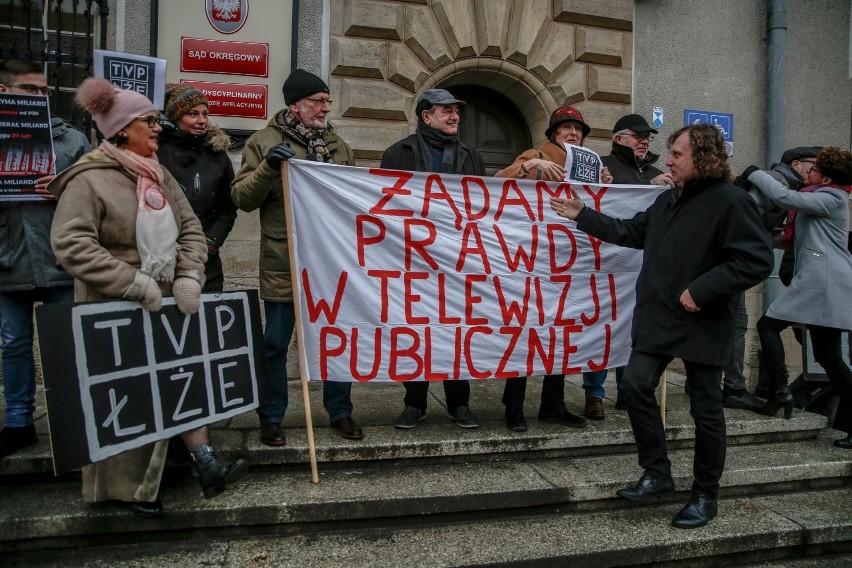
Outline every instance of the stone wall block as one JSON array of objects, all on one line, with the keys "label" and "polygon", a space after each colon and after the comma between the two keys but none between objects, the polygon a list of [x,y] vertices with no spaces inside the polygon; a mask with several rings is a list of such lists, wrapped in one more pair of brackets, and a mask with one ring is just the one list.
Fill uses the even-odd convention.
[{"label": "stone wall block", "polygon": [[515,3],[510,17],[507,41],[506,58],[526,67],[529,60],[541,47],[544,41],[551,18],[551,0],[520,0]]},{"label": "stone wall block", "polygon": [[631,103],[632,76],[631,70],[612,67],[600,67],[589,65],[588,70],[588,99],[624,103]]},{"label": "stone wall block", "polygon": [[549,85],[549,87],[555,98],[563,105],[572,105],[577,103],[586,99],[586,87],[588,83],[588,74],[586,65],[575,63],[559,76],[557,80]]},{"label": "stone wall block", "polygon": [[[337,94],[334,96],[342,101],[340,107],[343,118],[366,118],[403,121],[407,121],[406,110],[414,104],[412,94],[401,89],[391,83],[364,79],[346,78],[342,79],[332,79],[332,86]],[[334,84],[340,82],[339,86]]]},{"label": "stone wall block", "polygon": [[456,58],[473,57],[477,55],[476,47],[475,28],[471,23],[475,21],[475,14],[472,0],[435,0],[432,5],[435,17],[449,46],[450,53]]},{"label": "stone wall block", "polygon": [[633,12],[633,0],[553,0],[553,19],[562,22],[583,25],[587,25],[628,31],[632,30]]},{"label": "stone wall block", "polygon": [[421,60],[428,70],[433,71],[448,63],[452,60],[448,47],[438,24],[431,11],[426,7],[405,5],[404,14],[404,40],[409,49]]},{"label": "stone wall block", "polygon": [[614,65],[621,66],[623,61],[623,48],[622,33],[596,29],[578,28],[575,33],[575,57],[577,61],[607,65]]},{"label": "stone wall block", "polygon": [[388,80],[411,92],[416,92],[429,75],[429,71],[413,53],[403,45],[398,43],[391,43],[389,46],[388,59]]},{"label": "stone wall block", "polygon": [[549,27],[541,48],[531,61],[529,69],[547,83],[552,82],[559,74],[567,69],[574,60],[573,46],[575,45],[575,28],[569,25],[561,24],[554,24]]},{"label": "stone wall block", "polygon": [[402,40],[403,5],[367,0],[354,0],[345,3],[343,23],[343,31],[345,35],[379,39]]},{"label": "stone wall block", "polygon": [[608,102],[592,101],[586,101],[575,104],[583,115],[586,122],[591,128],[590,136],[600,138],[611,140],[612,133],[612,129],[618,119],[627,114],[632,112],[631,108],[629,104],[617,104]]},{"label": "stone wall block", "polygon": [[353,38],[331,37],[330,42],[330,51],[329,55],[331,74],[338,75],[383,79],[387,61],[387,48],[385,42],[357,39]]},{"label": "stone wall block", "polygon": [[479,43],[479,51],[482,56],[493,57],[502,57],[507,33],[511,6],[510,0],[475,0],[475,22]]},{"label": "stone wall block", "polygon": [[[357,165],[362,166],[377,165],[384,151],[391,145],[409,135],[409,124],[405,122],[380,122],[357,119],[344,119],[335,120],[335,126],[338,133],[353,149],[356,159]],[[376,161],[368,164],[364,161]]]}]

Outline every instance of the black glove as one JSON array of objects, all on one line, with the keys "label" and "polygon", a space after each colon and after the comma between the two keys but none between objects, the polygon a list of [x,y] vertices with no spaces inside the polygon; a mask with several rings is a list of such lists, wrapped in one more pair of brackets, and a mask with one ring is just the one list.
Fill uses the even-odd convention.
[{"label": "black glove", "polygon": [[751,173],[756,172],[754,171],[759,171],[760,168],[756,167],[758,166],[751,165],[744,170],[740,176],[741,177],[747,180]]},{"label": "black glove", "polygon": [[281,166],[281,163],[293,157],[296,153],[285,143],[280,143],[270,149],[265,158],[267,164],[275,170],[279,170]]},{"label": "black glove", "polygon": [[740,175],[735,178],[734,183],[737,186],[748,191],[754,187],[752,183],[748,179],[749,175],[754,172],[759,170],[758,166],[750,165]]}]

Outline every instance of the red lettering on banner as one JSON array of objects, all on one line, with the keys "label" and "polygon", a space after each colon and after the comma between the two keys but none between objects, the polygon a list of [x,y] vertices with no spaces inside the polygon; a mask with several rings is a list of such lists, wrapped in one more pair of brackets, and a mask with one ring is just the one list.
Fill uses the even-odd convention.
[{"label": "red lettering on banner", "polygon": [[[355,220],[356,224],[356,245],[358,253],[358,261],[360,266],[365,266],[365,251],[366,247],[380,242],[383,240],[386,233],[385,225],[381,220],[371,216],[362,214],[356,216]],[[365,227],[368,222],[379,229],[377,235],[368,236],[365,231]]]},{"label": "red lettering on banner", "polygon": [[591,187],[587,185],[583,185],[582,187],[589,196],[591,196],[594,202],[594,210],[601,213],[601,201],[603,196],[609,188],[602,186],[597,192],[593,191]]},{"label": "red lettering on banner", "polygon": [[557,341],[555,327],[548,328],[549,342],[546,350],[542,343],[536,328],[530,328],[529,334],[527,360],[526,363],[528,376],[533,374],[534,362],[534,358],[537,354],[545,369],[545,375],[553,374],[553,370],[555,362],[555,348]]},{"label": "red lettering on banner", "polygon": [[438,321],[440,324],[449,325],[461,323],[461,317],[455,316],[456,317],[451,317],[446,314],[446,275],[443,273],[438,273],[438,308],[439,314]]},{"label": "red lettering on banner", "polygon": [[[526,211],[528,220],[532,222],[536,220],[535,215],[524,193],[519,188],[515,179],[509,178],[504,181],[503,185],[501,198],[494,216],[494,221],[499,221],[506,206],[520,206]],[[516,197],[511,197],[510,192],[515,194]]]},{"label": "red lettering on banner", "polygon": [[456,327],[454,330],[454,350],[453,373],[453,380],[459,380],[460,376],[461,355],[462,351],[461,346],[461,336],[462,328]]},{"label": "red lettering on banner", "polygon": [[600,246],[603,241],[590,235],[587,235],[588,238],[592,247],[595,267],[595,271],[600,271],[601,265],[601,259]]},{"label": "red lettering on banner", "polygon": [[382,329],[377,327],[374,331],[373,350],[373,363],[370,371],[366,374],[361,374],[358,370],[357,366],[358,356],[358,344],[359,328],[352,328],[352,337],[350,353],[350,372],[353,378],[359,382],[367,382],[373,380],[377,375],[381,361],[382,345],[381,333]]},{"label": "red lettering on banner", "polygon": [[[470,222],[465,225],[462,237],[462,244],[458,259],[455,268],[456,272],[462,272],[467,258],[467,254],[474,254],[479,256],[482,263],[482,269],[485,274],[491,274],[490,264],[485,247],[484,247],[479,229],[478,224]],[[472,235],[475,242],[475,246],[468,246]]]},{"label": "red lettering on banner", "polygon": [[344,271],[340,274],[332,308],[329,307],[324,297],[315,302],[310,286],[307,269],[303,269],[302,274],[302,285],[304,290],[310,323],[315,323],[321,314],[325,315],[326,321],[330,324],[334,324],[339,311],[342,298],[348,276],[348,272]]},{"label": "red lettering on banner", "polygon": [[524,295],[522,300],[522,304],[514,300],[507,305],[506,300],[499,276],[494,276],[494,284],[502,319],[503,325],[509,325],[513,318],[521,327],[526,324],[531,288],[530,289],[531,277],[526,277]]},{"label": "red lettering on banner", "polygon": [[411,311],[412,305],[419,302],[422,297],[418,294],[413,293],[411,286],[411,280],[428,280],[430,275],[425,272],[408,272],[403,276],[404,288],[404,301],[406,322],[410,325],[427,324],[431,321],[425,316],[414,316]]},{"label": "red lettering on banner", "polygon": [[549,183],[544,181],[538,181],[535,186],[540,207],[539,209],[540,213],[539,221],[543,221],[544,215],[544,206],[546,202],[548,202],[550,197],[559,197],[563,194],[570,199],[571,195],[571,183],[561,182],[552,191]]},{"label": "red lettering on banner", "polygon": [[[415,331],[408,328],[401,328],[395,327],[390,330],[390,349],[388,373],[391,380],[399,382],[411,381],[421,375],[423,368],[423,361],[418,352],[420,344],[420,337]],[[406,374],[402,373],[397,370],[398,360],[404,358],[408,358],[416,363],[416,369],[411,373]],[[412,341],[412,345],[406,348],[399,347],[399,340],[400,336],[406,336],[410,337]]]},{"label": "red lettering on banner", "polygon": [[498,363],[494,377],[502,379],[511,379],[520,375],[519,371],[506,371],[506,367],[518,341],[523,330],[523,327],[501,327],[500,330],[501,335],[509,335],[509,343]]},{"label": "red lettering on banner", "polygon": [[[425,185],[423,206],[421,212],[421,217],[428,217],[430,205],[432,200],[445,201],[452,210],[455,216],[455,228],[460,229],[462,220],[462,216],[455,203],[446,188],[440,176],[436,174],[431,174],[427,176]],[[433,191],[433,186],[437,186],[440,191]]]},{"label": "red lettering on banner", "polygon": [[385,209],[385,207],[392,198],[397,195],[410,196],[412,191],[404,185],[415,175],[411,172],[373,168],[369,170],[369,174],[384,177],[396,178],[396,181],[392,187],[382,187],[381,192],[385,196],[380,199],[378,203],[371,208],[369,212],[375,215],[382,215],[408,217],[412,217],[415,213],[411,210],[405,209]]},{"label": "red lettering on banner", "polygon": [[536,296],[536,307],[538,315],[538,325],[544,325],[544,318],[543,297],[541,287],[540,279],[536,277],[534,282],[535,286]]},{"label": "red lettering on banner", "polygon": [[617,318],[617,304],[616,287],[614,275],[613,273],[608,274],[609,288],[611,300],[611,320],[616,322]]},{"label": "red lettering on banner", "polygon": [[562,350],[563,357],[561,374],[575,374],[581,371],[581,367],[570,367],[570,356],[578,351],[578,347],[571,343],[571,333],[582,333],[582,327],[578,325],[567,325],[561,328],[563,333]]},{"label": "red lettering on banner", "polygon": [[556,283],[563,283],[564,285],[559,298],[556,314],[554,318],[554,325],[559,326],[572,326],[576,323],[574,318],[564,318],[562,315],[564,312],[572,280],[572,275],[554,275],[550,277],[550,281]]},{"label": "red lettering on banner", "polygon": [[530,252],[528,253],[519,243],[512,258],[507,243],[498,225],[494,223],[493,228],[496,237],[500,244],[507,265],[511,272],[516,272],[522,260],[527,272],[534,272],[536,254],[538,246],[538,225],[532,225],[531,230],[531,239]]},{"label": "red lettering on banner", "polygon": [[424,376],[426,381],[440,381],[447,380],[449,374],[445,373],[434,373],[431,366],[432,360],[431,329],[429,326],[424,329],[425,336],[424,343],[425,348],[424,363]]},{"label": "red lettering on banner", "polygon": [[610,324],[605,324],[604,328],[605,330],[605,339],[603,359],[600,364],[595,364],[593,360],[588,360],[587,363],[590,371],[601,371],[607,369],[609,366],[608,361],[611,345],[612,333]]},{"label": "red lettering on banner", "polygon": [[[329,326],[325,326],[320,329],[319,340],[320,376],[321,380],[328,380],[328,358],[335,357],[342,355],[346,348],[347,341],[344,332],[337,328]],[[329,345],[329,338],[333,336],[339,339],[339,345],[333,347]]]},{"label": "red lettering on banner", "polygon": [[592,300],[594,305],[594,311],[592,316],[588,316],[584,313],[581,313],[581,322],[587,327],[593,325],[600,318],[600,301],[596,284],[596,276],[594,272],[589,275],[590,281],[590,288],[592,296]]},{"label": "red lettering on banner", "polygon": [[[547,224],[547,230],[550,259],[550,273],[557,274],[569,270],[576,260],[577,254],[577,246],[575,237],[572,231],[567,226],[560,224]],[[556,256],[556,233],[562,233],[567,235],[570,245],[571,250],[568,261],[563,265],[557,265]]]},{"label": "red lettering on banner", "polygon": [[476,274],[467,274],[465,277],[465,286],[464,290],[465,298],[465,323],[468,325],[487,325],[489,322],[488,318],[482,317],[472,317],[473,309],[474,305],[482,302],[482,297],[478,295],[473,294],[472,290],[474,282],[483,282],[487,280],[487,276]]},{"label": "red lettering on banner", "polygon": [[[438,264],[430,254],[426,251],[426,247],[431,245],[436,241],[437,232],[433,223],[427,220],[410,219],[404,221],[404,234],[405,264],[406,270],[411,270],[412,262],[411,264],[412,251],[414,251],[434,270],[438,270]],[[412,227],[425,227],[428,233],[428,237],[418,240],[413,237]]]},{"label": "red lettering on banner", "polygon": [[382,323],[386,323],[388,320],[389,298],[388,287],[388,280],[392,278],[397,280],[401,275],[401,271],[385,270],[368,270],[367,275],[371,277],[380,279],[381,321]]},{"label": "red lettering on banner", "polygon": [[472,354],[471,352],[472,338],[474,334],[492,335],[493,331],[491,328],[480,326],[476,326],[469,329],[465,335],[464,355],[466,364],[471,377],[478,379],[488,379],[493,374],[489,371],[480,371],[474,367]]},{"label": "red lettering on banner", "polygon": [[[484,218],[490,209],[490,195],[486,184],[481,178],[475,177],[463,177],[461,180],[462,191],[465,203],[465,211],[469,220],[478,220]],[[483,201],[482,209],[478,212],[474,213],[471,208],[472,204],[472,200],[470,194],[470,189],[471,185],[478,186],[482,191]]]}]

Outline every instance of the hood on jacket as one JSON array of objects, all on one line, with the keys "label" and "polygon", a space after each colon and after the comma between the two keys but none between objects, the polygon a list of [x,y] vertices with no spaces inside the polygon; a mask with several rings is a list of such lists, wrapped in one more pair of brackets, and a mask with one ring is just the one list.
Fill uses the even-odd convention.
[{"label": "hood on jacket", "polygon": [[122,166],[115,160],[111,158],[99,149],[96,149],[84,155],[71,166],[62,172],[47,184],[47,190],[58,199],[61,195],[70,180],[81,172],[91,169],[107,168],[112,169],[122,169]]},{"label": "hood on jacket", "polygon": [[226,132],[217,124],[212,122],[208,122],[208,132],[203,135],[193,135],[180,130],[171,122],[165,123],[161,121],[161,126],[163,126],[163,131],[157,139],[161,142],[165,141],[174,136],[184,136],[188,139],[203,139],[203,143],[209,146],[215,152],[226,152],[230,146],[230,138]]}]

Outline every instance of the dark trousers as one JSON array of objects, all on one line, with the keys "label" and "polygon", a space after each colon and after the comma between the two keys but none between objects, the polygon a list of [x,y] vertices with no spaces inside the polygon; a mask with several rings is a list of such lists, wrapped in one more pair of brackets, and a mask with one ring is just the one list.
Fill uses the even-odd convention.
[{"label": "dark trousers", "polygon": [[[561,416],[565,410],[564,395],[564,374],[548,375],[543,378],[541,397],[541,404],[539,412],[539,417]],[[511,378],[505,381],[502,403],[509,409],[523,409],[527,381],[527,377]]]},{"label": "dark trousers", "polygon": [[843,330],[818,326],[808,326],[815,359],[824,369],[834,389],[840,398],[833,426],[836,429],[852,434],[852,371],[843,359],[841,341]]},{"label": "dark trousers", "polygon": [[[720,478],[724,469],[726,450],[726,431],[720,383],[723,367],[702,365],[694,362],[684,361],[689,388],[690,408],[696,431],[693,477],[693,488],[717,497]],[[655,393],[662,374],[673,357],[640,352],[633,350],[624,377],[624,385],[628,406],[628,413],[637,447],[639,464],[649,473],[660,476],[671,476],[671,463],[667,456],[665,435],[659,406]]]},{"label": "dark trousers", "polygon": [[[448,412],[453,413],[459,406],[469,406],[470,385],[468,380],[452,381],[442,381],[446,402]],[[403,382],[406,393],[404,399],[404,405],[414,407],[418,409],[425,414],[427,407],[427,402],[428,392],[430,381]]]},{"label": "dark trousers", "polygon": [[788,382],[788,373],[786,365],[785,350],[781,334],[785,329],[793,325],[791,322],[774,318],[764,315],[758,321],[756,325],[761,347],[761,361],[767,373],[770,391],[774,392],[786,386]]}]

